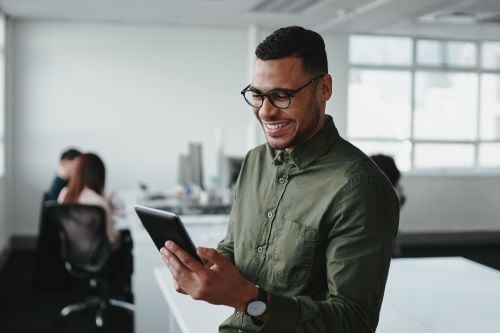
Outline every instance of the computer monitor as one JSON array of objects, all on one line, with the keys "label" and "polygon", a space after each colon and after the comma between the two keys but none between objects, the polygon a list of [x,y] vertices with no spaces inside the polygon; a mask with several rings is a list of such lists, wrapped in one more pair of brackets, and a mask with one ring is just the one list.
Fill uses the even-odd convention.
[{"label": "computer monitor", "polygon": [[177,180],[179,184],[183,186],[188,187],[195,185],[201,187],[199,188],[204,189],[203,169],[202,152],[202,145],[199,143],[189,143],[188,154],[180,154],[178,161]]},{"label": "computer monitor", "polygon": [[236,182],[238,178],[243,161],[243,157],[225,156],[224,160],[224,164],[223,173],[221,177],[222,181],[223,188],[232,188]]}]

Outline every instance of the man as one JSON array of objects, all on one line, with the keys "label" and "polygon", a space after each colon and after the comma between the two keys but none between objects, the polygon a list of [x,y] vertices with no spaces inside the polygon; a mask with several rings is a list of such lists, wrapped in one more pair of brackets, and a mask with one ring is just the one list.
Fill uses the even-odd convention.
[{"label": "man", "polygon": [[325,106],[332,93],[332,78],[327,72],[327,62],[324,42],[319,34],[299,27],[287,27],[275,31],[258,46],[252,81],[242,92],[264,131],[268,143],[250,151],[245,158],[235,191],[235,200],[226,237],[216,249],[198,248],[198,254],[206,263],[202,265],[173,243],[167,242],[160,252],[174,278],[176,290],[208,302],[235,307],[235,313],[220,326],[220,332],[375,332],[391,256],[392,242],[397,231],[399,214],[398,200],[391,185],[367,156],[339,136],[331,117],[325,114]]},{"label": "man", "polygon": [[47,193],[46,200],[57,200],[60,192],[64,187],[68,185],[68,181],[71,174],[72,174],[75,167],[76,157],[80,156],[81,152],[73,148],[65,150],[61,155],[58,170],[56,175],[53,180]]}]

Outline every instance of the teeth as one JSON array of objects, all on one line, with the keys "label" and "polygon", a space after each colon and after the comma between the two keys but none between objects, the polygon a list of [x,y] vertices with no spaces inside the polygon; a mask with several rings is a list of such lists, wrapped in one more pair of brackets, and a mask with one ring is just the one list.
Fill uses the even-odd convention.
[{"label": "teeth", "polygon": [[270,129],[276,129],[284,127],[288,124],[286,123],[279,123],[275,124],[266,124],[266,127]]}]

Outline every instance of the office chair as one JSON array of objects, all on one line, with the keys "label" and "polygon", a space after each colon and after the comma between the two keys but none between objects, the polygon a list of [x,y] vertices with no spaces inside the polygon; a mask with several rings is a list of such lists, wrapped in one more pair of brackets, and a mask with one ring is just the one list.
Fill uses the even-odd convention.
[{"label": "office chair", "polygon": [[91,286],[98,292],[97,296],[90,297],[85,301],[65,306],[60,312],[59,317],[56,323],[60,322],[71,313],[82,311],[92,307],[97,307],[95,323],[99,329],[104,325],[103,316],[106,309],[110,306],[122,308],[134,312],[134,304],[110,298],[109,281],[112,274],[118,271],[121,267],[113,267],[108,264],[111,257],[111,245],[108,240],[106,232],[106,211],[99,206],[76,204],[47,204],[47,214],[53,221],[57,221],[61,243],[61,251],[66,269],[69,273],[77,278],[87,280]]},{"label": "office chair", "polygon": [[50,220],[47,214],[46,205],[50,202],[55,203],[49,199],[48,193],[44,193],[40,207],[39,226],[35,256],[34,269],[32,280],[34,290],[62,290],[70,288],[75,281],[74,277],[67,272],[64,266],[64,262],[61,257],[61,252],[58,227],[56,222]]}]

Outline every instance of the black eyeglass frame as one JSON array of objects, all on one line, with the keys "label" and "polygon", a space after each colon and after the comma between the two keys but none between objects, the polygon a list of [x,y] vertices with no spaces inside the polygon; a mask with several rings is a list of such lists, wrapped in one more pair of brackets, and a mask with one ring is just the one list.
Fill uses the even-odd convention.
[{"label": "black eyeglass frame", "polygon": [[[250,89],[252,84],[248,84],[241,92],[246,103],[252,107],[257,109],[261,108],[264,102],[264,97],[267,97],[270,103],[275,107],[279,109],[287,109],[290,107],[292,98],[299,92],[319,79],[323,77],[328,74],[321,74],[316,76],[302,86],[296,89],[288,89],[282,88],[274,89],[267,93],[259,93],[254,91]],[[260,97],[261,102],[259,106],[254,105],[246,98],[245,93],[249,91],[253,92],[255,97]],[[278,94],[284,94],[288,99],[288,103],[286,107],[282,107],[278,106],[274,103],[274,100],[284,96],[278,96]]]}]

